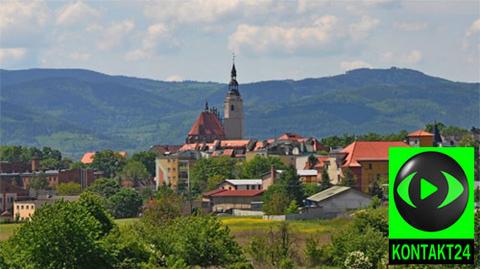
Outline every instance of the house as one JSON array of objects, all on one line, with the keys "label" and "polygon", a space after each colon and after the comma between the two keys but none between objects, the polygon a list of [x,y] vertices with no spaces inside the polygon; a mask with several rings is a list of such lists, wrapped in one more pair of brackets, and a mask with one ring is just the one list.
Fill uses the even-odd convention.
[{"label": "house", "polygon": [[368,192],[371,183],[377,180],[388,179],[388,152],[390,147],[409,147],[409,145],[401,141],[355,141],[343,149],[342,152],[344,158],[341,165],[344,175],[346,169],[350,169],[356,180],[356,187],[363,192]]},{"label": "house", "polygon": [[306,207],[302,214],[309,214],[313,216],[317,216],[320,218],[332,218],[346,213],[347,211],[366,207],[370,205],[371,201],[371,197],[368,195],[353,188],[345,186],[334,186],[306,198],[305,203]]},{"label": "house", "polygon": [[263,183],[262,179],[227,179],[218,185],[218,189],[231,190],[262,190],[263,188]]},{"label": "house", "polygon": [[253,210],[258,210],[261,208],[262,200],[262,195],[264,192],[264,190],[244,190],[246,189],[239,190],[217,189],[203,194],[203,199],[202,199],[204,208],[211,212],[229,212],[234,209]]},{"label": "house", "polygon": [[318,171],[314,169],[303,169],[301,170],[297,170],[297,175],[298,175],[301,182],[306,184],[315,183],[313,184],[318,184],[321,182],[318,176]]},{"label": "house", "polygon": [[55,196],[51,197],[47,197],[36,199],[27,200],[15,201],[13,205],[13,215],[15,219],[22,221],[29,220],[36,210],[40,208],[46,204],[51,204],[55,202],[60,200],[69,201],[75,201],[79,199],[79,196]]},{"label": "house", "polygon": [[157,156],[155,163],[156,163],[156,174],[154,179],[157,189],[161,186],[165,185],[170,187],[175,190],[180,192],[184,192],[188,190],[189,180],[190,176],[190,172],[193,166],[197,160],[201,158],[201,153],[197,151],[181,151],[170,155],[163,155]]},{"label": "house", "polygon": [[322,179],[322,174],[323,170],[327,170],[331,183],[335,185],[339,183],[342,175],[340,167],[338,160],[334,155],[330,156],[318,156],[310,155],[314,157],[313,161],[309,156],[303,163],[304,169],[313,169],[317,171],[317,179],[320,183]]},{"label": "house", "polygon": [[180,149],[181,145],[152,145],[154,146],[150,147],[149,151],[154,153],[158,155],[168,155],[176,153],[179,149]]},{"label": "house", "polygon": [[427,132],[423,130],[418,130],[408,134],[407,138],[408,140],[408,144],[413,147],[431,147],[433,146],[434,138],[434,134]]}]

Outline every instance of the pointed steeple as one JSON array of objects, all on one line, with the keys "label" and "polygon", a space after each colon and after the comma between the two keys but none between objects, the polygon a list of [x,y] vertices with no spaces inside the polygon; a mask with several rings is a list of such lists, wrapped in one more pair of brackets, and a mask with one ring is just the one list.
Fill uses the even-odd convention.
[{"label": "pointed steeple", "polygon": [[206,99],[205,104],[205,111],[208,111],[209,109],[208,102]]},{"label": "pointed steeple", "polygon": [[228,90],[228,95],[234,95],[239,96],[240,94],[238,90],[238,83],[236,79],[237,73],[235,65],[235,54],[233,54],[232,59],[231,79],[228,86],[229,92]]},{"label": "pointed steeple", "polygon": [[231,79],[236,79],[236,74],[237,76],[235,65],[235,63],[233,63],[231,71]]}]

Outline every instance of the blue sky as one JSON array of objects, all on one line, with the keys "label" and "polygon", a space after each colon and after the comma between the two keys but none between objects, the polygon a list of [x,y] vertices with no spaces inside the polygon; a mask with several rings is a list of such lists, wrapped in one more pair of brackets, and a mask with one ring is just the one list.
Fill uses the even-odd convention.
[{"label": "blue sky", "polygon": [[236,0],[170,1],[7,1],[0,3],[0,66],[7,69],[42,68],[86,68],[110,74],[118,74],[164,80],[193,80],[227,82],[232,55],[235,51],[239,82],[245,82],[278,79],[296,79],[334,75],[359,67],[385,68],[395,66],[416,69],[432,75],[459,81],[480,81],[480,1],[401,1],[379,0],[353,1],[240,1]]}]

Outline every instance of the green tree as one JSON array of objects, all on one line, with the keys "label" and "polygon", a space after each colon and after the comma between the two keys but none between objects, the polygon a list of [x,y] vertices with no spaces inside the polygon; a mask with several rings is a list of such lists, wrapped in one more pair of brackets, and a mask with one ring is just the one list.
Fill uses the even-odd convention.
[{"label": "green tree", "polygon": [[45,158],[40,161],[40,170],[44,171],[45,170],[50,170],[63,169],[61,160],[59,160],[52,158]]},{"label": "green tree", "polygon": [[147,185],[149,176],[149,174],[142,162],[134,160],[133,161],[132,159],[127,161],[126,165],[122,168],[121,174],[122,178],[128,180],[132,182],[134,186],[143,186]]},{"label": "green tree", "polygon": [[101,226],[95,218],[90,214],[86,208],[75,202],[69,202],[59,201],[53,204],[44,206],[36,211],[29,222],[24,223],[19,229],[2,247],[2,255],[8,268],[77,268],[81,269],[98,268],[112,268],[110,252],[108,253],[101,242]]},{"label": "green tree", "polygon": [[286,210],[290,204],[291,201],[288,196],[289,196],[285,187],[279,184],[274,184],[268,188],[268,189],[264,194],[262,198],[263,202],[262,210],[268,215],[278,215],[285,214]]},{"label": "green tree", "polygon": [[341,177],[341,185],[351,187],[356,187],[357,181],[355,176],[350,168],[345,168],[343,171],[343,177]]},{"label": "green tree", "polygon": [[143,200],[140,194],[136,191],[134,189],[122,188],[108,199],[108,208],[112,215],[116,218],[126,218],[139,216],[138,215],[141,207],[143,203]]},{"label": "green tree", "polygon": [[67,183],[61,183],[57,185],[56,190],[58,195],[67,195],[65,196],[72,195],[78,195],[82,192],[81,185],[77,183],[73,182],[69,182]]},{"label": "green tree", "polygon": [[97,194],[105,198],[109,198],[120,190],[120,186],[116,180],[107,178],[100,178],[96,180],[87,188],[87,191],[89,191]]},{"label": "green tree", "polygon": [[105,177],[111,178],[115,177],[122,169],[125,164],[125,158],[118,153],[111,150],[104,150],[95,154],[91,167],[98,170],[103,172]]},{"label": "green tree", "polygon": [[327,169],[322,169],[322,173],[321,175],[322,179],[320,187],[321,190],[323,190],[327,189],[331,187],[331,182]]},{"label": "green tree", "polygon": [[305,198],[313,195],[321,191],[321,186],[315,183],[306,183],[308,184],[304,184],[304,186]]},{"label": "green tree", "polygon": [[155,225],[163,225],[169,223],[178,217],[180,217],[182,213],[182,206],[183,202],[181,197],[169,189],[157,192],[157,198],[149,200],[146,204],[142,220]]},{"label": "green tree", "polygon": [[31,177],[30,188],[31,188],[36,191],[41,190],[45,190],[49,188],[49,186],[47,178],[45,174],[46,173],[40,172]]},{"label": "green tree", "polygon": [[142,151],[134,154],[130,159],[132,160],[141,162],[145,167],[149,173],[150,177],[154,177],[155,175],[155,171],[156,165],[155,163],[156,155],[154,152],[146,151]]},{"label": "green tree", "polygon": [[107,211],[106,204],[107,203],[106,199],[94,193],[90,192],[83,192],[80,196],[78,203],[85,208],[86,208],[89,213],[99,222],[100,226],[101,235],[105,235],[109,233],[115,226],[115,225],[111,216]]},{"label": "green tree", "polygon": [[369,187],[369,191],[370,195],[374,196],[382,200],[384,199],[384,195],[383,190],[379,183],[379,180],[373,180]]},{"label": "green tree", "polygon": [[298,213],[298,203],[297,205],[296,200],[292,200],[286,210],[286,214],[294,214]]},{"label": "green tree", "polygon": [[291,200],[295,199],[298,205],[302,205],[303,204],[304,192],[303,185],[299,179],[296,169],[292,166],[290,166],[282,173],[281,174],[279,180],[279,184],[283,186],[285,189],[288,195],[289,200]]},{"label": "green tree", "polygon": [[224,179],[231,178],[236,178],[236,160],[232,158],[225,156],[220,157],[210,158],[203,158],[197,161],[191,170],[190,179],[192,186],[192,193],[195,195],[202,193],[208,189],[208,180],[215,177]]},{"label": "green tree", "polygon": [[281,161],[279,158],[270,156],[266,157],[261,156],[257,155],[253,159],[244,162],[241,167],[241,177],[249,179],[257,179],[262,177],[265,173],[269,172],[273,165],[276,169],[285,169],[285,165]]}]

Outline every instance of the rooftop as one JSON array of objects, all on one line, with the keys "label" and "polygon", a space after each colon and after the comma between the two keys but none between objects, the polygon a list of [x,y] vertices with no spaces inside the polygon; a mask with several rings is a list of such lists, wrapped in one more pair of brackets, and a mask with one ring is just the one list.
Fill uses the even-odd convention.
[{"label": "rooftop", "polygon": [[341,153],[346,153],[347,155],[344,162],[343,167],[361,167],[359,161],[373,160],[380,161],[388,161],[388,151],[390,147],[409,147],[407,144],[401,141],[355,141],[343,149]]},{"label": "rooftop", "polygon": [[408,134],[408,137],[433,137],[434,135],[434,134],[427,132],[423,130],[418,130],[413,132],[412,132]]},{"label": "rooftop", "polygon": [[262,180],[260,179],[227,179],[224,181],[228,182],[233,185],[260,185],[262,184]]},{"label": "rooftop", "polygon": [[307,198],[307,200],[318,202],[325,200],[331,197],[344,192],[350,189],[351,189],[351,187],[343,186],[334,186],[327,189],[313,195]]}]

